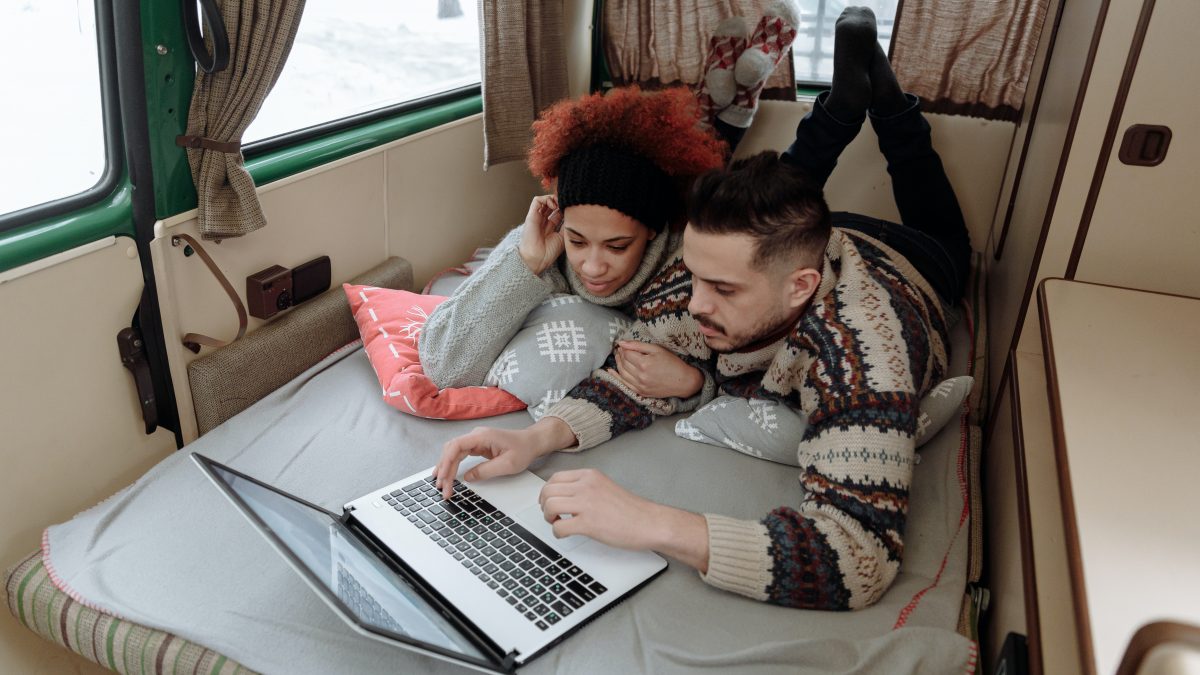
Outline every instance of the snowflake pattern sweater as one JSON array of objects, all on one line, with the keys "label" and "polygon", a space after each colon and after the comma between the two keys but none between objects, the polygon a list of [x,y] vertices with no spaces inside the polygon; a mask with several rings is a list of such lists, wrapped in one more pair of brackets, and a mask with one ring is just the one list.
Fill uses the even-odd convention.
[{"label": "snowflake pattern sweater", "polygon": [[[819,289],[791,332],[774,343],[750,352],[713,354],[688,309],[692,280],[677,250],[670,264],[641,291],[636,307],[636,319],[624,337],[663,345],[712,376],[723,394],[778,400],[806,415],[810,423],[798,449],[805,498],[796,508],[780,506],[755,523],[708,513],[709,565],[704,581],[721,588],[784,606],[834,610],[858,609],[875,603],[893,582],[900,568],[920,397],[943,378],[947,365],[947,330],[942,305],[935,292],[903,256],[862,233],[835,228],[827,246]],[[674,401],[642,398],[601,368],[547,412],[569,424],[583,450],[627,430],[647,427],[655,417],[676,412]]]}]

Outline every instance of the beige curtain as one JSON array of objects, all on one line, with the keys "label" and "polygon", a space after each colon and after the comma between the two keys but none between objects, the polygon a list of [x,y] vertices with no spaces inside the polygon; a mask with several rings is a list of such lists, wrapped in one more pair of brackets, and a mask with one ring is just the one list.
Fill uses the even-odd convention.
[{"label": "beige curtain", "polygon": [[188,119],[187,134],[178,141],[186,147],[191,171],[198,195],[199,231],[204,239],[215,240],[245,235],[266,225],[252,179],[244,166],[239,148],[242,134],[255,117],[282,70],[295,38],[304,6],[304,0],[223,0],[220,9],[228,33],[230,56],[228,67],[214,74],[197,73]]},{"label": "beige curtain", "polygon": [[[745,17],[751,30],[772,0],[605,0],[603,8],[603,43],[610,76],[615,87],[635,83],[648,88],[682,84],[693,85],[701,79],[711,33],[723,19],[738,15]],[[795,82],[793,62],[789,55],[769,78],[761,95],[765,99],[795,100]]]},{"label": "beige curtain", "polygon": [[569,95],[564,37],[564,0],[480,0],[481,25],[482,91],[484,123],[485,167],[524,158],[532,137],[531,126],[541,109]]},{"label": "beige curtain", "polygon": [[892,63],[901,86],[922,98],[926,111],[1014,121],[1019,120],[1030,72],[1047,13],[1048,0],[901,0],[892,45]]}]

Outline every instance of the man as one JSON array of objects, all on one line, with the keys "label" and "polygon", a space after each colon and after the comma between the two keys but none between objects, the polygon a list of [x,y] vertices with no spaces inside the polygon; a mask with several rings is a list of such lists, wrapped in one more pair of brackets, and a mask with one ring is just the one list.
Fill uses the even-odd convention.
[{"label": "man", "polygon": [[[856,609],[875,603],[891,584],[900,567],[919,398],[942,378],[948,361],[944,306],[957,303],[965,283],[971,249],[962,216],[914,98],[902,94],[875,39],[874,18],[868,10],[850,9],[838,20],[833,91],[822,95],[797,130],[797,140],[783,157],[767,152],[700,178],[694,186],[682,248],[676,260],[643,289],[637,304],[637,320],[627,337],[668,349],[705,376],[699,399],[711,397],[714,386],[726,394],[779,400],[808,416],[809,427],[798,449],[806,497],[799,508],[778,507],[758,522],[689,513],[654,503],[629,493],[595,470],[559,472],[548,481],[539,500],[558,537],[581,533],[614,546],[656,550],[695,567],[711,585],[777,604],[818,609]],[[479,454],[491,458],[465,474],[469,481],[518,472],[542,455],[567,448],[583,449],[682,409],[680,400],[639,396],[637,356],[627,356],[578,385],[539,422],[521,431],[481,429],[447,443],[435,476],[454,476],[462,457]],[[835,228],[820,191],[842,149],[857,133],[868,109],[891,175],[903,226],[840,213]]]}]

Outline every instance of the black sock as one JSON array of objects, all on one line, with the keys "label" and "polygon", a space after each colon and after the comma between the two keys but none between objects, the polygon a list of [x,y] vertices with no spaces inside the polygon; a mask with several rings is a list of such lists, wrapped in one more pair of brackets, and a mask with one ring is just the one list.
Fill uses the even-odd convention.
[{"label": "black sock", "polygon": [[910,102],[904,94],[892,70],[886,54],[880,45],[876,43],[874,56],[871,63],[870,74],[872,93],[870,108],[871,112],[882,117],[888,117],[902,112],[909,107]]},{"label": "black sock", "polygon": [[835,119],[845,123],[852,123],[863,118],[871,100],[872,94],[870,76],[871,64],[877,44],[877,32],[875,16],[870,9],[861,7],[847,7],[837,19],[835,29],[833,81],[830,94],[825,100],[824,107]]}]

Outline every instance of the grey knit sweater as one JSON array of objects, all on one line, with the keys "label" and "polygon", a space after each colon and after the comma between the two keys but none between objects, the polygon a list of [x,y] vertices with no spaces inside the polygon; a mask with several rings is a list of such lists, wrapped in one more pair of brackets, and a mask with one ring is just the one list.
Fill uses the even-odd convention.
[{"label": "grey knit sweater", "polygon": [[593,303],[627,311],[643,285],[658,273],[680,241],[679,235],[659,236],[649,242],[638,270],[628,283],[609,296],[601,297],[590,294],[569,265],[565,255],[540,275],[534,275],[521,258],[518,249],[522,229],[518,226],[507,234],[478,269],[429,317],[419,337],[419,354],[425,374],[440,388],[482,385],[489,370],[505,347],[521,328],[527,315],[555,293],[573,293]]}]

